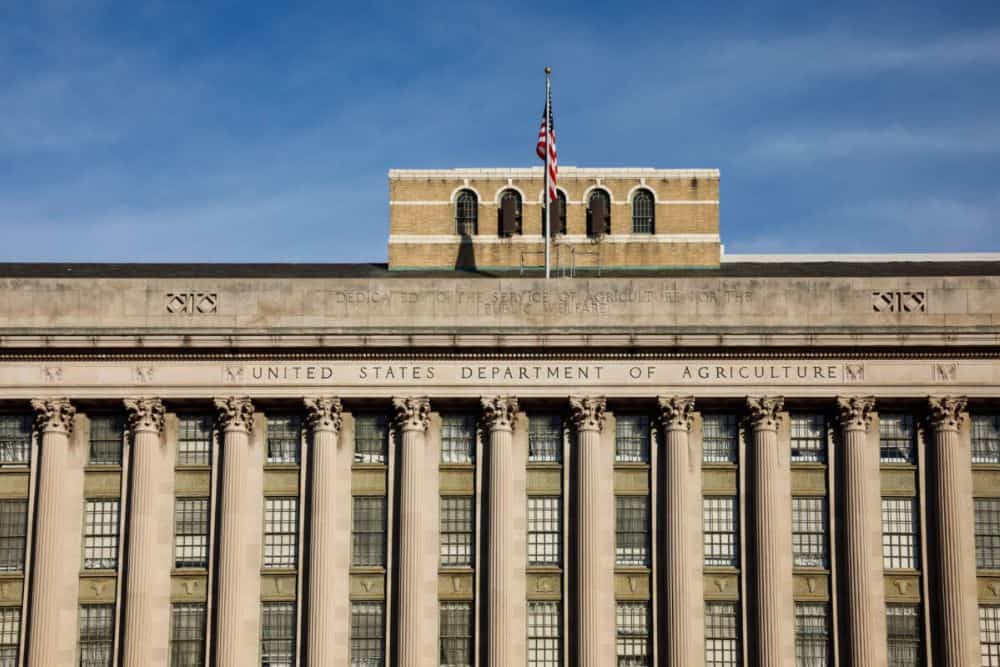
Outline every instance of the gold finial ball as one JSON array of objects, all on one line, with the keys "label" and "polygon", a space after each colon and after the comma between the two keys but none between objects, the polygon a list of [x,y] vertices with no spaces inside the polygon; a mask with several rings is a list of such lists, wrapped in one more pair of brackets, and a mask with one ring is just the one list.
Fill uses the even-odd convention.
[{"label": "gold finial ball", "polygon": [[551,74],[552,70],[551,67],[546,66],[545,69],[545,73],[547,74]]}]

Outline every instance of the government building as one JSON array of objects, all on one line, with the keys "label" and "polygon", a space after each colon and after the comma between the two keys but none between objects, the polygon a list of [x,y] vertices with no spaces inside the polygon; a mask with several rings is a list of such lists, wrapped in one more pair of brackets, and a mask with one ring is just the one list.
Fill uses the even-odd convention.
[{"label": "government building", "polygon": [[388,264],[0,264],[0,666],[620,667],[947,667],[1000,666],[1000,255],[728,256],[720,244],[718,170],[562,168],[551,216],[552,278],[544,278],[543,169],[390,170]]}]

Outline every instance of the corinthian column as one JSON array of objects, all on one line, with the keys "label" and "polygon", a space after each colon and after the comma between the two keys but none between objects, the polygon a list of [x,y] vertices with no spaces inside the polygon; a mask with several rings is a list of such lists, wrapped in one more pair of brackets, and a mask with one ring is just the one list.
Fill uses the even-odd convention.
[{"label": "corinthian column", "polygon": [[750,509],[749,516],[750,533],[749,594],[749,620],[754,641],[750,642],[751,664],[757,667],[779,667],[794,663],[794,611],[792,599],[791,492],[789,443],[779,443],[778,430],[784,399],[776,397],[747,397],[752,439],[749,449]]},{"label": "corinthian column", "polygon": [[429,629],[435,627],[423,612],[423,601],[420,594],[425,574],[424,560],[434,554],[434,545],[426,544],[425,505],[429,501],[424,492],[426,438],[426,432],[429,425],[430,407],[428,398],[393,398],[396,428],[401,434],[401,461],[399,514],[400,518],[398,570],[399,574],[398,613],[398,667],[422,667],[421,646]]},{"label": "corinthian column", "polygon": [[931,481],[929,494],[932,555],[929,564],[931,587],[932,613],[936,618],[937,640],[933,643],[935,664],[947,667],[972,667],[981,661],[977,629],[976,569],[973,528],[974,523],[970,439],[960,438],[959,427],[967,418],[965,397],[929,397],[929,422],[932,433],[928,449],[930,463],[928,475]]},{"label": "corinthian column", "polygon": [[701,514],[702,479],[701,462],[689,439],[694,403],[694,397],[659,397],[659,417],[664,443],[659,459],[663,467],[664,487],[662,521],[665,552],[661,560],[664,621],[662,626],[665,667],[696,667],[704,664],[703,552],[700,528],[702,523],[691,519]]},{"label": "corinthian column", "polygon": [[133,437],[130,465],[131,489],[128,532],[128,568],[125,574],[124,666],[129,667],[142,667],[153,664],[163,664],[167,661],[169,640],[170,576],[173,555],[171,522],[165,519],[173,515],[173,461],[161,436],[164,423],[164,406],[157,398],[138,398],[124,400]]},{"label": "corinthian column", "polygon": [[606,667],[615,663],[614,542],[614,486],[613,451],[602,447],[602,431],[605,421],[605,398],[570,398],[571,414],[577,437],[578,499],[576,530],[577,547],[576,590],[578,597],[578,625],[579,667]]}]

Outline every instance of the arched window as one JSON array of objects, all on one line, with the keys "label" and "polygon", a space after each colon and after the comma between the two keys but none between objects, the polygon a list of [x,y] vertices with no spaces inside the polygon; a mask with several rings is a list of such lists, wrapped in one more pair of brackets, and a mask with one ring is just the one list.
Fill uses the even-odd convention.
[{"label": "arched window", "polygon": [[596,237],[610,233],[611,227],[611,203],[609,193],[602,189],[594,189],[589,196],[587,216],[588,220],[587,232],[589,236]]},{"label": "arched window", "polygon": [[476,194],[470,190],[462,190],[458,195],[456,199],[455,211],[456,233],[462,236],[472,236],[477,234],[478,210],[478,200]]},{"label": "arched window", "polygon": [[[567,234],[567,202],[565,193],[561,190],[557,190],[558,201],[553,205],[550,223],[554,234]],[[543,237],[545,233],[545,206],[541,206],[541,226]]]},{"label": "arched window", "polygon": [[521,227],[522,200],[520,195],[516,190],[508,189],[502,192],[500,197],[499,218],[499,232],[500,236],[509,236],[522,233],[522,225]]},{"label": "arched window", "polygon": [[652,234],[654,231],[654,220],[655,210],[653,194],[648,190],[644,189],[640,189],[635,192],[632,202],[632,233],[637,234]]}]

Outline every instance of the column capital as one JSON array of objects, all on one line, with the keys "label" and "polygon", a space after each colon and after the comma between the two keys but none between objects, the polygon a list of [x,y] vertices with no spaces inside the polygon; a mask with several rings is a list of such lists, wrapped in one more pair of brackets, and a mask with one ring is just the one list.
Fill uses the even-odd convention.
[{"label": "column capital", "polygon": [[303,400],[307,411],[306,420],[309,427],[313,432],[327,431],[339,434],[342,427],[342,417],[343,407],[340,399],[333,397],[308,397]]},{"label": "column capital", "polygon": [[606,418],[606,399],[602,397],[570,397],[571,418],[576,431],[602,431]]},{"label": "column capital", "polygon": [[842,429],[846,431],[868,431],[871,425],[875,402],[875,398],[871,396],[857,396],[853,397],[837,397],[838,420]]},{"label": "column capital", "polygon": [[663,429],[667,431],[675,430],[689,432],[693,422],[694,396],[659,396],[658,401],[658,417]]},{"label": "column capital", "polygon": [[966,411],[967,401],[966,397],[946,396],[929,396],[928,401],[929,412],[928,421],[935,431],[957,431],[960,425],[967,415]]},{"label": "column capital", "polygon": [[35,425],[38,430],[44,432],[55,432],[71,434],[73,429],[74,417],[76,413],[75,408],[67,398],[55,398],[51,399],[32,399],[31,404],[36,413]]},{"label": "column capital", "polygon": [[216,398],[214,402],[217,412],[218,424],[226,431],[241,431],[252,432],[254,424],[254,407],[249,397],[232,397]]},{"label": "column capital", "polygon": [[143,432],[154,432],[158,434],[163,431],[165,413],[162,401],[158,398],[127,398],[123,401],[127,411],[129,427],[134,433]]},{"label": "column capital", "polygon": [[394,415],[394,422],[397,428],[403,431],[426,431],[429,425],[430,406],[429,397],[397,397],[392,400]]},{"label": "column capital", "polygon": [[783,397],[753,396],[748,396],[746,400],[749,413],[749,420],[754,430],[777,430],[780,420],[780,412],[784,409]]},{"label": "column capital", "polygon": [[509,396],[481,397],[481,421],[486,429],[493,431],[512,431],[519,406],[517,398]]}]

